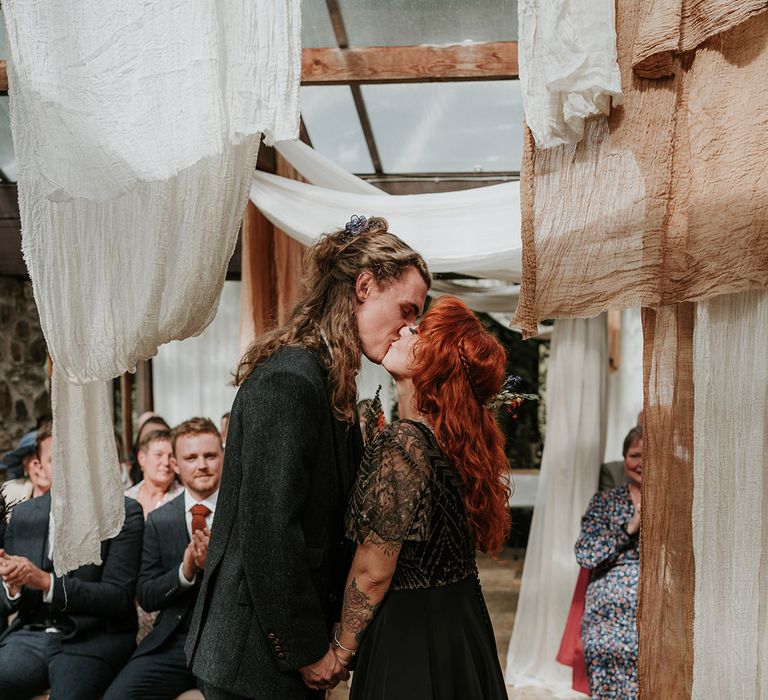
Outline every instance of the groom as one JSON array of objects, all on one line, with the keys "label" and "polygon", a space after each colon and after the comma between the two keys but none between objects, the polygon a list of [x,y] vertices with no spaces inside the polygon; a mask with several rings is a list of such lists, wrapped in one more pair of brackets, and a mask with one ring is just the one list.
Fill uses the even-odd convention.
[{"label": "groom", "polygon": [[344,230],[324,237],[311,248],[306,259],[306,296],[299,301],[288,323],[257,340],[243,358],[238,373],[239,391],[232,406],[221,486],[204,575],[185,650],[193,672],[200,679],[207,699],[246,698],[301,700],[320,697],[349,673],[337,660],[329,643],[332,624],[339,619],[342,590],[352,556],[343,535],[343,518],[362,447],[355,409],[356,393],[355,379],[362,353],[379,363],[403,326],[413,323],[422,310],[430,279],[423,258],[386,230],[385,220],[357,217]]}]

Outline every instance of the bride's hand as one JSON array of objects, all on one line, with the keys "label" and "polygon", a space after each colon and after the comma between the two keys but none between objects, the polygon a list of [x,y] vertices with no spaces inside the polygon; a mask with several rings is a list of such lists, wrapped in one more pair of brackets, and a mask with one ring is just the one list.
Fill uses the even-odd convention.
[{"label": "bride's hand", "polygon": [[345,680],[349,678],[349,671],[340,663],[335,654],[332,646],[329,646],[328,650],[325,655],[315,662],[300,668],[299,671],[306,685],[310,688],[316,690],[329,690],[336,686],[340,680]]}]

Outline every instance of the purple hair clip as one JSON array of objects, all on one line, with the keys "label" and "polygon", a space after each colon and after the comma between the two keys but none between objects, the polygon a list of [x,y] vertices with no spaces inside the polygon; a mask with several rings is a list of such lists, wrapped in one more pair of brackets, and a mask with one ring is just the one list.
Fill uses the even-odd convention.
[{"label": "purple hair clip", "polygon": [[362,233],[365,229],[367,222],[367,217],[360,215],[352,215],[351,219],[345,224],[344,233],[341,238],[341,243],[347,243]]}]

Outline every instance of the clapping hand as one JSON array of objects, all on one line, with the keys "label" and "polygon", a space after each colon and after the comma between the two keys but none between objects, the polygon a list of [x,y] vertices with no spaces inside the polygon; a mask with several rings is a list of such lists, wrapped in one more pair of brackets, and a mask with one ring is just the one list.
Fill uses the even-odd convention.
[{"label": "clapping hand", "polygon": [[210,540],[210,530],[206,527],[205,529],[196,531],[193,535],[191,544],[193,551],[193,558],[196,568],[201,571],[205,569],[208,547]]},{"label": "clapping hand", "polygon": [[210,531],[207,527],[193,533],[192,539],[185,549],[182,565],[182,569],[184,576],[188,581],[192,581],[198,571],[203,571],[206,563],[208,547],[210,539]]}]

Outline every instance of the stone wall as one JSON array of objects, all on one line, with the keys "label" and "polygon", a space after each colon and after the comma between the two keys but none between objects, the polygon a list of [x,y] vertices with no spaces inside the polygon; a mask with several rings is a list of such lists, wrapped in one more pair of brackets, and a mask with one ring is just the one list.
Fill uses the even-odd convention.
[{"label": "stone wall", "polygon": [[25,279],[0,276],[0,453],[14,447],[20,436],[35,427],[36,417],[50,413],[49,384],[47,374],[47,347],[40,327],[37,310],[33,297],[31,282]]}]

